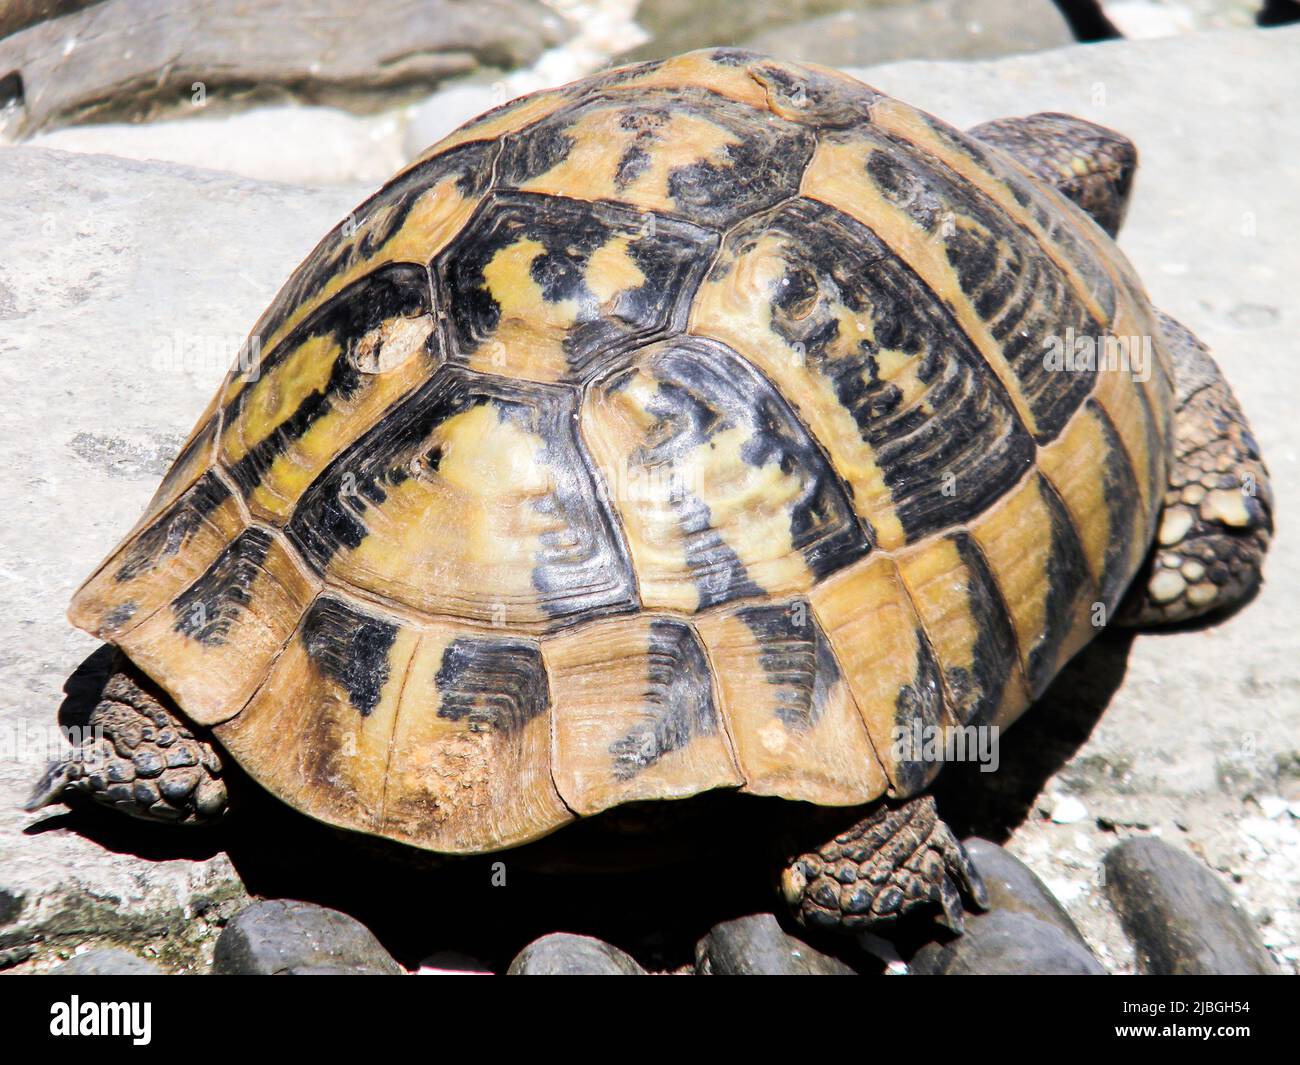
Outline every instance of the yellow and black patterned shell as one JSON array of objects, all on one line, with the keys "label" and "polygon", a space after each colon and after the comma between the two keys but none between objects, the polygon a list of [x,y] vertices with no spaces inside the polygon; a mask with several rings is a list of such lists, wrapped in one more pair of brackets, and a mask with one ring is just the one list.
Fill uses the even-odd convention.
[{"label": "yellow and black patterned shell", "polygon": [[71,619],[121,647],[268,789],[318,819],[442,852],[475,852],[518,844],[620,803],[726,789],[845,806],[925,787],[935,765],[903,760],[893,736],[899,726],[1010,723],[1093,633],[1097,604],[1113,608],[1148,546],[1164,479],[1171,390],[1163,351],[1144,381],[1121,369],[1050,369],[1043,348],[1051,336],[1157,336],[1146,299],[1121,254],[1089,219],[1002,154],[847,77],[737,52],[713,50],[615,71],[513,102],[460,129],[394,178],[315,248],[255,327],[262,358],[226,380],[136,528],[75,596]]}]

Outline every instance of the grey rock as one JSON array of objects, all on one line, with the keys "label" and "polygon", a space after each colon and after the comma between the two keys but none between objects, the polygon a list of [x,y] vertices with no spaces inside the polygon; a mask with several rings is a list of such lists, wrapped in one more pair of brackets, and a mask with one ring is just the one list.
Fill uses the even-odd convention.
[{"label": "grey rock", "polygon": [[7,969],[17,966],[33,958],[37,952],[36,945],[29,943],[24,943],[7,949],[0,949],[0,970]]},{"label": "grey rock", "polygon": [[696,972],[701,975],[856,975],[852,968],[834,957],[823,954],[784,932],[773,914],[755,914],[717,924],[696,946]]},{"label": "grey rock", "polygon": [[107,948],[88,951],[71,959],[50,971],[48,975],[93,975],[98,976],[163,975],[163,971],[155,965],[128,952],[119,949]]},{"label": "grey rock", "polygon": [[354,975],[397,975],[403,971],[369,930],[350,916],[315,904],[291,900],[268,900],[253,904],[235,916],[221,933],[214,952],[213,973],[224,975],[318,974],[325,970],[342,970]]},{"label": "grey rock", "polygon": [[364,970],[360,972],[348,965],[323,963],[317,964],[293,965],[275,975],[294,976],[345,976],[368,975],[388,975],[371,969]]},{"label": "grey rock", "polygon": [[565,933],[552,933],[535,940],[523,949],[510,964],[507,975],[646,975],[645,970],[629,955],[617,948],[596,938]]},{"label": "grey rock", "polygon": [[912,0],[749,0],[745,4],[731,0],[641,0],[636,11],[636,22],[651,35],[651,40],[619,57],[620,61],[659,59],[692,49],[717,45],[734,46],[765,30],[844,11],[870,12],[909,4]]},{"label": "grey rock", "polygon": [[1114,847],[1105,857],[1106,891],[1136,949],[1139,964],[1146,973],[1165,975],[1269,975],[1278,972],[1250,920],[1237,908],[1227,887],[1197,859],[1154,837],[1133,837]]},{"label": "grey rock", "polygon": [[1025,0],[1011,5],[1002,0],[928,0],[870,11],[848,10],[806,21],[765,30],[744,41],[745,46],[789,60],[836,66],[850,66],[903,60],[988,58],[1060,47],[1073,41],[1071,30],[1056,6],[1048,0]]},{"label": "grey rock", "polygon": [[963,840],[963,845],[981,876],[986,887],[991,911],[1021,912],[1055,926],[1086,947],[1084,938],[1065,909],[1030,868],[1005,849],[977,836]]},{"label": "grey rock", "polygon": [[[58,807],[34,816],[19,809],[47,762],[67,749],[56,722],[65,683],[100,643],[68,625],[63,613],[74,589],[133,524],[157,487],[159,463],[169,459],[216,389],[247,331],[295,265],[365,193],[359,188],[316,190],[253,182],[207,171],[18,147],[0,148],[0,226],[5,234],[0,279],[12,299],[0,332],[0,372],[8,398],[0,425],[0,450],[13,472],[0,489],[0,501],[23,521],[0,523],[0,639],[12,696],[0,745],[0,858],[5,890],[26,903],[0,930],[0,967],[21,963],[36,944],[35,961],[94,939],[132,948],[165,937],[182,952],[196,913],[229,911],[247,897],[227,856],[142,858],[60,825]],[[131,828],[144,841],[157,839],[154,827],[140,822]],[[93,434],[94,448],[79,446],[79,434]]]},{"label": "grey rock", "polygon": [[101,0],[7,0],[0,8],[0,39],[28,26],[51,19],[91,6]]},{"label": "grey rock", "polygon": [[509,68],[528,63],[571,32],[566,21],[533,0],[477,0],[472,5],[446,0],[375,0],[359,5],[347,0],[271,0],[234,9],[197,0],[108,0],[91,8],[27,27],[0,41],[0,71],[18,73],[23,87],[13,131],[25,134],[54,125],[182,111],[194,114],[216,101],[250,102],[291,98],[365,108],[388,102],[392,93],[414,93],[484,67]]},{"label": "grey rock", "polygon": [[26,901],[22,894],[5,889],[0,889],[0,927],[13,923],[21,914]]},{"label": "grey rock", "polygon": [[996,910],[985,914],[967,916],[965,934],[945,944],[929,943],[910,960],[909,971],[916,975],[1105,975],[1105,970],[1086,947],[1055,924],[1045,922],[1026,912]]}]

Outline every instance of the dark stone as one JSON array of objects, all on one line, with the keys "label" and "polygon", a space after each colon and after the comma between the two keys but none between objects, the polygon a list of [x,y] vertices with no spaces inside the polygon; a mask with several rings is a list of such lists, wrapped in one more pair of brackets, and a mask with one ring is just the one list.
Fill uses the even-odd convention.
[{"label": "dark stone", "polygon": [[1022,912],[1059,928],[1081,944],[1087,944],[1065,909],[1032,870],[1003,848],[987,840],[971,836],[962,843],[982,878],[988,893],[990,910]]},{"label": "dark stone", "polygon": [[1068,24],[1051,0],[1024,0],[1010,5],[1003,0],[921,0],[866,10],[845,10],[788,25],[768,28],[744,40],[743,47],[774,53],[789,61],[844,67],[860,67],[905,60],[982,59],[1050,49],[1074,43]]},{"label": "dark stone", "polygon": [[701,47],[734,45],[765,29],[836,12],[851,6],[869,8],[881,6],[882,0],[860,0],[854,4],[846,0],[749,0],[744,4],[729,0],[640,0],[636,12],[636,22],[651,35],[651,40],[616,58],[619,63],[663,58]]},{"label": "dark stone", "polygon": [[746,0],[640,0],[635,19],[653,38],[620,57],[619,61],[661,59],[693,48],[733,45],[769,52],[789,61],[844,65],[865,65],[903,59],[981,58],[1058,47],[1073,41],[1067,23],[1049,0],[1012,4],[999,0]]},{"label": "dark stone", "polygon": [[350,916],[316,904],[292,900],[268,900],[255,903],[237,914],[224,928],[215,948],[213,973],[226,975],[243,974],[264,975],[295,974],[326,969],[354,974],[397,975],[403,971],[369,930]]},{"label": "dark stone", "polygon": [[99,2],[99,0],[9,0],[0,7],[0,39],[34,24],[54,19],[87,7]]},{"label": "dark stone", "polygon": [[524,948],[510,964],[507,975],[646,975],[645,970],[630,956],[616,947],[595,938],[565,933],[552,933],[536,940]]},{"label": "dark stone", "polygon": [[0,949],[0,970],[7,969],[22,963],[35,955],[36,949],[34,944],[28,943],[5,949]]},{"label": "dark stone", "polygon": [[139,975],[143,976],[164,975],[163,971],[152,963],[120,949],[107,948],[88,951],[69,960],[50,971],[48,975],[77,975],[118,976]]},{"label": "dark stone", "polygon": [[700,975],[857,975],[852,968],[834,957],[825,955],[785,932],[772,914],[757,914],[719,923],[696,946],[696,972]]},{"label": "dark stone", "polygon": [[1107,892],[1136,951],[1139,966],[1145,973],[1189,975],[1235,974],[1272,975],[1278,971],[1249,919],[1236,907],[1228,889],[1207,867],[1190,855],[1154,837],[1133,837],[1111,849],[1104,859]]},{"label": "dark stone", "polygon": [[25,896],[8,889],[0,888],[0,927],[14,922],[21,913],[25,905]]},{"label": "dark stone", "polygon": [[[13,72],[16,88],[7,94],[19,105],[15,133],[26,134],[69,123],[127,118],[139,120],[166,114],[201,114],[206,105],[295,99],[365,110],[390,102],[394,94],[421,95],[445,80],[487,68],[508,68],[527,64],[572,33],[567,21],[533,0],[477,0],[471,8],[453,0],[375,0],[360,6],[348,0],[263,0],[234,14],[202,0],[108,0],[48,22],[0,16],[0,24],[26,25],[0,41],[0,77]],[[68,60],[64,44],[76,40],[76,60]],[[193,85],[202,84],[206,95],[196,104]]]},{"label": "dark stone", "polygon": [[1087,948],[1056,925],[1016,910],[996,910],[986,914],[967,916],[965,934],[947,943],[928,943],[910,960],[909,969],[913,975],[1105,975],[1105,970]]}]

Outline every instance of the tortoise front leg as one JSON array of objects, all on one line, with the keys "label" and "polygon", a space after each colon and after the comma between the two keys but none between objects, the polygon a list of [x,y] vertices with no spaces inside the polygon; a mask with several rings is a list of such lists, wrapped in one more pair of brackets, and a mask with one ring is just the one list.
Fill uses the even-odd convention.
[{"label": "tortoise front leg", "polygon": [[791,860],[782,874],[782,893],[800,923],[817,928],[859,933],[917,910],[938,907],[945,923],[955,932],[963,931],[963,896],[981,910],[987,907],[987,895],[979,874],[954,834],[938,816],[933,797],[924,795],[896,804],[880,803],[864,818],[823,845]]},{"label": "tortoise front leg", "polygon": [[1151,557],[1135,581],[1117,615],[1116,623],[1146,626],[1180,622],[1240,605],[1261,583],[1263,561],[1271,539],[1273,498],[1267,472],[1251,430],[1231,389],[1205,346],[1179,323],[1161,313],[1164,342],[1174,364],[1177,403],[1173,423],[1173,447],[1163,508]]},{"label": "tortoise front leg", "polygon": [[218,753],[211,743],[197,736],[176,712],[165,694],[119,651],[89,719],[83,740],[61,761],[50,764],[24,806],[30,811],[61,801],[69,792],[80,792],[99,802],[136,817],[166,822],[195,824],[214,821],[224,814],[228,801]]}]

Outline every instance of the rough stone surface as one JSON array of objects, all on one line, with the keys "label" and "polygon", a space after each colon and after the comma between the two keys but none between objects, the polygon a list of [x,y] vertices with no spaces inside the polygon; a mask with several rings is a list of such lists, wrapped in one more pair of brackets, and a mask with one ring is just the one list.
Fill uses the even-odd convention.
[{"label": "rough stone surface", "polygon": [[163,975],[163,971],[155,965],[133,954],[121,950],[109,948],[88,951],[73,958],[49,971],[49,975],[93,975],[98,976]]},{"label": "rough stone surface", "polygon": [[998,910],[967,918],[965,935],[948,943],[931,943],[922,948],[911,960],[908,970],[915,975],[1106,975],[1106,970],[1079,940],[1063,932],[1058,925],[1044,922],[1026,912]]},{"label": "rough stone surface", "polygon": [[648,35],[648,40],[618,56],[618,62],[659,59],[696,48],[714,45],[736,45],[750,36],[772,27],[830,15],[848,9],[870,10],[905,4],[908,0],[779,0],[754,0],[742,4],[729,0],[641,0],[636,9],[636,21]]},{"label": "rough stone surface", "polygon": [[1004,848],[981,838],[967,838],[963,845],[980,875],[987,890],[990,911],[1022,912],[1054,926],[1082,944],[1085,940],[1066,910],[1031,869]]},{"label": "rough stone surface", "polygon": [[646,975],[645,970],[629,955],[612,945],[592,937],[561,933],[554,933],[539,938],[524,948],[510,964],[507,975],[560,976],[599,975]]},{"label": "rough stone surface", "polygon": [[0,38],[37,23],[54,18],[91,6],[101,0],[9,0],[0,7]]},{"label": "rough stone surface", "polygon": [[294,900],[269,900],[257,902],[243,910],[229,922],[216,943],[212,973],[222,975],[303,975],[345,972],[354,975],[398,975],[403,971],[368,929],[350,916],[322,906]]},{"label": "rough stone surface", "polygon": [[1105,857],[1106,889],[1134,946],[1143,972],[1165,975],[1269,975],[1277,971],[1250,920],[1236,907],[1227,888],[1200,861],[1160,840],[1148,837],[1134,837],[1113,848]]},{"label": "rough stone surface", "polygon": [[1059,47],[1074,41],[1068,25],[1051,0],[1035,0],[1010,4],[1002,0],[924,0],[920,2],[869,10],[846,10],[789,25],[782,25],[760,31],[744,41],[744,46],[792,60],[836,66],[861,65],[915,59],[956,59],[987,58]]},{"label": "rough stone surface", "polygon": [[405,162],[402,122],[393,112],[363,117],[326,106],[268,105],[237,113],[200,115],[143,123],[98,123],[72,126],[37,134],[26,141],[29,145],[67,151],[107,154],[131,159],[168,161],[185,166],[218,169],[261,180],[313,185],[344,185],[354,183],[381,184]]},{"label": "rough stone surface", "polygon": [[756,914],[717,924],[699,943],[696,950],[696,972],[701,975],[855,975],[855,971],[842,961],[822,953],[784,932],[773,914]]},{"label": "rough stone surface", "polygon": [[[1133,138],[1142,154],[1132,204],[1119,240],[1155,302],[1209,344],[1253,424],[1274,481],[1277,530],[1259,596],[1243,610],[1215,624],[1160,634],[1111,634],[1094,643],[1001,742],[1001,769],[992,775],[950,766],[939,782],[960,800],[944,809],[968,819],[962,830],[1007,843],[1064,904],[1104,964],[1115,973],[1135,971],[1133,954],[1100,888],[1102,858],[1119,836],[1151,831],[1191,851],[1222,875],[1284,970],[1300,972],[1300,911],[1294,902],[1300,876],[1300,821],[1287,813],[1266,817],[1259,798],[1300,799],[1300,661],[1295,654],[1296,604],[1300,599],[1300,452],[1294,416],[1294,367],[1300,363],[1299,229],[1300,150],[1281,131],[1300,128],[1299,26],[1198,34],[1141,42],[1109,42],[990,62],[893,64],[852,73],[963,128],[1003,115],[1056,109],[1107,124]],[[1049,814],[1064,794],[1083,801],[1089,818],[1072,824],[1053,824]]]},{"label": "rough stone surface", "polygon": [[[302,102],[260,104],[234,110],[223,95],[214,107],[183,107],[177,117],[143,123],[99,121],[32,134],[25,143],[69,151],[106,153],[134,159],[149,159],[231,171],[247,177],[300,184],[381,184],[401,165],[477,113],[525,93],[566,83],[607,65],[611,57],[646,38],[631,17],[637,0],[586,0],[577,6],[542,0],[568,13],[570,35],[559,45],[542,52],[531,65],[508,71],[484,70],[453,80],[419,102],[407,102],[405,93],[385,93],[385,109],[360,115],[336,107]],[[4,106],[4,83],[0,79],[0,112]]]},{"label": "rough stone surface", "polygon": [[207,921],[243,895],[234,867],[206,836],[161,834],[122,819],[94,820],[72,832],[57,809],[24,815],[18,808],[43,766],[66,746],[55,724],[65,681],[99,644],[67,624],[63,610],[76,586],[136,520],[187,431],[204,408],[254,319],[317,240],[362,197],[361,190],[302,190],[187,169],[24,148],[0,149],[0,224],[6,252],[0,265],[0,383],[7,398],[0,430],[0,449],[11,472],[2,493],[7,519],[0,523],[0,652],[8,684],[0,722],[0,899],[0,966],[96,940],[132,947],[160,944],[174,969],[200,963],[215,936]]},{"label": "rough stone surface", "polygon": [[348,0],[271,0],[234,11],[198,0],[108,0],[91,8],[32,25],[0,41],[0,72],[18,71],[23,93],[16,115],[17,128],[25,133],[56,125],[126,116],[137,118],[221,100],[297,99],[373,107],[394,91],[418,91],[483,67],[511,68],[529,62],[568,33],[566,20],[532,0],[378,0],[359,5]]}]

